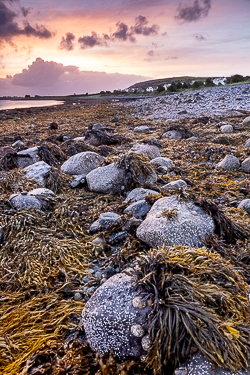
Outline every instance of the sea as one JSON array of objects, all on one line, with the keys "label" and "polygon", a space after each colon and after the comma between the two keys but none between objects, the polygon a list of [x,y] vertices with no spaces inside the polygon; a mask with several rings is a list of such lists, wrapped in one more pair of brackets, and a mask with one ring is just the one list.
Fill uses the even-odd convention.
[{"label": "sea", "polygon": [[62,101],[52,100],[0,100],[0,111],[3,110],[16,109],[25,108],[44,107],[50,106],[61,105],[65,102]]}]

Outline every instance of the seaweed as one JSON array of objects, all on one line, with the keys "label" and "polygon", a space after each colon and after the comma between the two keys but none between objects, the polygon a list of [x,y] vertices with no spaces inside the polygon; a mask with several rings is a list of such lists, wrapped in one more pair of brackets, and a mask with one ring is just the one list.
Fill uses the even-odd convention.
[{"label": "seaweed", "polygon": [[94,146],[107,145],[112,145],[121,144],[121,143],[126,141],[125,137],[118,134],[110,135],[106,133],[108,132],[101,130],[92,130],[94,129],[87,131],[85,134],[85,141],[90,144]]}]

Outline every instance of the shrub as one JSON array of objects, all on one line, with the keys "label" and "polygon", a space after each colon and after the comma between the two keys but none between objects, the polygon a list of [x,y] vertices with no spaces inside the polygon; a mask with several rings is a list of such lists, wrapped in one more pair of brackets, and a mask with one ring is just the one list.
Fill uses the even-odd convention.
[{"label": "shrub", "polygon": [[244,82],[245,80],[243,76],[239,74],[234,74],[236,75],[232,75],[230,78],[230,83],[235,83]]},{"label": "shrub", "polygon": [[159,86],[158,84],[157,91],[159,93],[165,91],[165,87],[164,86],[160,84]]}]

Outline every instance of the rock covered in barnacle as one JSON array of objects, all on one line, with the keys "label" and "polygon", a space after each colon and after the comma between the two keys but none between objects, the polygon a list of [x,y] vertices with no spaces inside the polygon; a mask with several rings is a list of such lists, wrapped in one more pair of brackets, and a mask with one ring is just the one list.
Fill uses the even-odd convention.
[{"label": "rock covered in barnacle", "polygon": [[172,196],[170,197],[162,198],[156,201],[149,212],[146,218],[138,228],[136,233],[138,238],[149,245],[154,247],[180,245],[191,247],[200,247],[204,245],[204,241],[206,236],[213,233],[215,227],[213,219],[201,208],[190,201],[185,203],[178,200],[176,196]]},{"label": "rock covered in barnacle", "polygon": [[[213,369],[213,364],[204,357],[201,353],[196,353],[192,358],[188,360],[175,371],[174,375],[233,375],[231,371],[221,368],[219,368]],[[235,374],[234,375],[250,375],[250,371],[246,371],[241,371],[237,373],[233,373]]]},{"label": "rock covered in barnacle", "polygon": [[85,176],[94,169],[100,166],[100,165],[105,159],[105,158],[94,152],[86,151],[88,152],[84,152],[78,153],[72,156],[66,161],[65,161],[61,167],[62,171],[67,174],[74,175],[81,175]]},{"label": "rock covered in barnacle", "polygon": [[138,291],[135,286],[135,281],[131,276],[121,273],[110,278],[100,287],[96,291],[87,303],[82,315],[82,320],[88,341],[92,349],[102,355],[112,350],[119,358],[125,358],[130,356],[138,358],[148,353],[143,347],[148,349],[147,340],[143,337],[148,337],[147,330],[148,323],[147,318],[151,308],[143,301],[145,296]]}]

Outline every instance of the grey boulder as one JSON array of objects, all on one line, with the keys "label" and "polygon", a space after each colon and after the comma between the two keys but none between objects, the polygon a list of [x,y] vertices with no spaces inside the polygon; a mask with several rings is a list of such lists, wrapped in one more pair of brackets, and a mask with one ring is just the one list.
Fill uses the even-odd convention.
[{"label": "grey boulder", "polygon": [[171,182],[167,184],[162,187],[162,191],[177,191],[184,188],[187,188],[187,184],[184,180],[178,179],[180,180],[172,181]]},{"label": "grey boulder", "polygon": [[245,143],[244,146],[245,147],[247,148],[250,147],[250,138],[248,138]]},{"label": "grey boulder", "polygon": [[118,225],[122,223],[120,215],[117,214],[113,212],[108,212],[100,214],[99,218],[92,224],[90,228],[90,232],[93,233],[107,229],[113,225]]},{"label": "grey boulder", "polygon": [[133,131],[137,133],[149,133],[150,131],[149,127],[146,125],[143,125],[135,127]]},{"label": "grey boulder", "polygon": [[181,132],[180,132],[176,130],[170,130],[166,132],[162,135],[162,138],[171,139],[177,140],[181,140],[182,139],[182,135]]},{"label": "grey boulder", "polygon": [[144,295],[139,292],[135,286],[135,280],[130,276],[122,273],[111,277],[104,284],[98,288],[86,304],[82,314],[82,321],[88,342],[92,350],[98,352],[101,356],[111,351],[120,358],[135,357],[139,358],[146,355],[149,348],[149,343],[147,331],[148,319],[147,319],[151,309],[148,305]]},{"label": "grey boulder", "polygon": [[225,125],[224,125],[220,127],[220,131],[223,133],[232,133],[233,131],[233,126],[229,124]]},{"label": "grey boulder", "polygon": [[48,198],[53,197],[54,193],[50,190],[45,188],[38,188],[28,192],[24,192],[20,194],[12,194],[9,199],[9,201],[12,207],[17,210],[35,208],[40,210],[45,209],[47,208],[48,204]]},{"label": "grey boulder", "polygon": [[177,369],[175,371],[174,375],[250,375],[250,371],[244,372],[246,371],[241,371],[236,373],[232,373],[231,371],[221,368],[217,368],[215,369],[213,368],[213,364],[204,357],[201,353],[196,353],[192,358],[188,360],[182,365]]},{"label": "grey boulder", "polygon": [[245,199],[243,200],[242,200],[238,206],[238,208],[243,210],[250,214],[250,199]]},{"label": "grey boulder", "polygon": [[158,157],[153,159],[149,162],[152,164],[157,168],[158,167],[165,167],[166,169],[166,171],[172,167],[173,165],[173,164],[172,160],[166,157]]},{"label": "grey boulder", "polygon": [[237,157],[227,154],[225,157],[222,161],[217,164],[217,169],[222,169],[228,171],[234,171],[239,169],[240,167],[240,163]]},{"label": "grey boulder", "polygon": [[151,205],[149,204],[143,199],[144,200],[140,200],[131,204],[124,210],[124,214],[132,214],[135,218],[139,219],[145,217],[150,210],[151,209]]},{"label": "grey boulder", "polygon": [[31,147],[33,148],[26,149],[18,152],[17,155],[17,162],[18,168],[24,168],[37,162],[40,161],[39,152],[39,147]]},{"label": "grey boulder", "polygon": [[26,177],[32,179],[36,180],[42,187],[46,187],[45,186],[44,176],[49,172],[51,168],[48,164],[43,161],[40,161],[25,168],[24,169],[25,173],[26,171]]},{"label": "grey boulder", "polygon": [[182,203],[174,196],[158,199],[152,207],[143,223],[138,228],[136,234],[139,239],[153,247],[180,245],[191,247],[202,247],[206,236],[213,233],[215,227],[213,219],[198,206],[191,202]]},{"label": "grey boulder", "polygon": [[62,171],[67,174],[74,175],[85,175],[85,176],[94,169],[100,166],[100,165],[104,160],[105,162],[105,158],[94,152],[86,151],[88,152],[83,152],[75,154],[66,161],[65,161],[61,167]]},{"label": "grey boulder", "polygon": [[243,121],[242,126],[243,129],[248,130],[249,130],[250,126],[250,116],[246,117]]},{"label": "grey boulder", "polygon": [[131,150],[132,151],[136,153],[140,154],[147,157],[151,160],[161,156],[160,150],[157,146],[153,145],[145,144],[137,144],[133,146]]},{"label": "grey boulder", "polygon": [[245,159],[242,163],[241,167],[242,171],[246,173],[250,173],[250,157],[249,157]]},{"label": "grey boulder", "polygon": [[147,196],[150,195],[156,195],[160,194],[156,191],[149,189],[140,188],[136,188],[129,192],[126,198],[123,203],[131,203],[142,200],[143,199]]},{"label": "grey boulder", "polygon": [[86,179],[89,190],[100,193],[119,193],[121,190],[124,182],[125,176],[125,172],[121,169],[117,167],[115,163],[113,163],[103,167],[99,167],[93,170],[87,174]]}]

